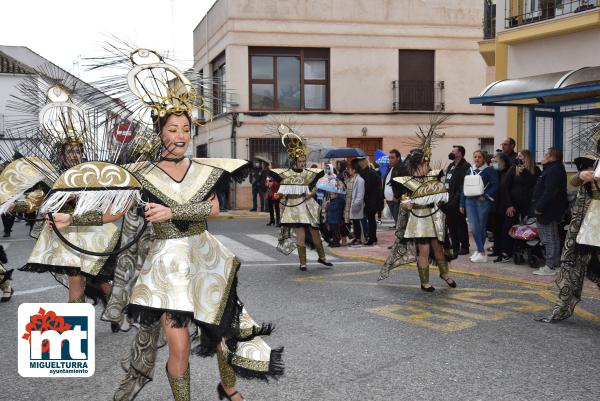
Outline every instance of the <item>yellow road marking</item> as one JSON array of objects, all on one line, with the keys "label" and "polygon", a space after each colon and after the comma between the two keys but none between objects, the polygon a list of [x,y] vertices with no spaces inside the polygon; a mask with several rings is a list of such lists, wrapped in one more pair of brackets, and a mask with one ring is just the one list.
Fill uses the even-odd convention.
[{"label": "yellow road marking", "polygon": [[[491,314],[484,314],[471,312],[458,309],[451,308],[427,302],[411,301],[410,304],[424,307],[429,309],[433,309],[452,314],[462,316],[467,318],[485,321],[496,321],[505,319],[513,315],[511,312],[505,311],[496,310],[489,308],[488,312],[491,312]],[[475,305],[464,305],[464,306],[475,309]]]},{"label": "yellow road marking", "polygon": [[[389,305],[381,307],[367,309],[368,312],[393,319],[416,325],[430,329],[446,332],[455,332],[473,327],[477,324],[472,321],[458,318],[453,316],[437,314],[430,311],[408,305]],[[401,311],[411,312],[407,314],[397,313]]]}]

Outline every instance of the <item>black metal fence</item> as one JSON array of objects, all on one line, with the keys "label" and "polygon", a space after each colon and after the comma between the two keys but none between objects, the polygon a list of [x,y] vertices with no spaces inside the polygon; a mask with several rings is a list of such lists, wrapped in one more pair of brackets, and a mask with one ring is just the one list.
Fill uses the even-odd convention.
[{"label": "black metal fence", "polygon": [[393,81],[393,111],[404,111],[408,110],[419,111],[441,111],[445,110],[444,97],[444,81],[399,81]]},{"label": "black metal fence", "polygon": [[600,0],[527,0],[520,0],[515,2],[511,1],[506,1],[505,12],[505,27],[510,28],[550,19],[561,16],[582,12],[593,9],[599,6]]}]

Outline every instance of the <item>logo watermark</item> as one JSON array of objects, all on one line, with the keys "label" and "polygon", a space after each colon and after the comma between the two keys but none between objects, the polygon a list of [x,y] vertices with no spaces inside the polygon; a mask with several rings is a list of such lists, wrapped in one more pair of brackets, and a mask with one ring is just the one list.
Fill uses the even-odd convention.
[{"label": "logo watermark", "polygon": [[20,305],[18,311],[18,372],[23,377],[89,377],[93,375],[95,368],[95,312],[92,304],[82,303],[26,303]]}]

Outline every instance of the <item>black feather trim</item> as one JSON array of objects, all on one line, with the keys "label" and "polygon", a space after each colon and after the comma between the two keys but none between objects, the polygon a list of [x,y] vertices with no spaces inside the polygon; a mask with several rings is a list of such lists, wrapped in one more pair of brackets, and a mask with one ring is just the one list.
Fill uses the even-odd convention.
[{"label": "black feather trim", "polygon": [[284,375],[285,371],[283,360],[283,355],[284,347],[272,349],[270,355],[269,369],[265,372],[261,372],[253,370],[246,369],[231,363],[233,358],[233,354],[230,355],[229,362],[238,377],[246,379],[258,379],[267,382],[271,379],[278,380],[280,376]]}]

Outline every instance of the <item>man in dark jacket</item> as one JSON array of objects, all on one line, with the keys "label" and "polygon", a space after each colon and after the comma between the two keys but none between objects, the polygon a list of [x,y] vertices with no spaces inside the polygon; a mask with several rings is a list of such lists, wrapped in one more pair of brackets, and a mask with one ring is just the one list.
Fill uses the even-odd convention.
[{"label": "man in dark jacket", "polygon": [[508,157],[510,162],[510,166],[515,165],[515,162],[518,154],[515,151],[516,143],[514,139],[512,138],[505,138],[501,144],[502,148],[502,153],[503,153]]},{"label": "man in dark jacket", "polygon": [[365,182],[364,211],[368,224],[368,240],[366,244],[368,246],[375,245],[377,242],[376,230],[377,230],[376,214],[383,209],[383,202],[382,181],[378,172],[370,166],[368,159],[361,159],[359,162],[360,169],[359,173]]},{"label": "man in dark jacket", "polygon": [[545,253],[546,265],[533,272],[533,274],[540,275],[554,275],[559,264],[561,251],[558,224],[561,220],[568,205],[567,196],[567,178],[565,169],[562,160],[562,151],[557,148],[552,147],[547,150],[541,163],[543,167],[542,173],[538,179],[533,193],[532,204],[533,212],[537,219],[537,226],[540,238],[545,248]]},{"label": "man in dark jacket", "polygon": [[445,184],[449,194],[449,198],[444,211],[447,217],[446,222],[450,235],[454,259],[459,255],[464,255],[469,254],[469,243],[468,228],[465,215],[459,211],[459,204],[461,195],[463,190],[464,178],[471,166],[464,158],[466,152],[464,147],[456,144],[449,155],[449,159],[454,161],[447,167]]},{"label": "man in dark jacket", "polygon": [[386,203],[393,217],[394,225],[397,223],[400,201],[403,192],[401,184],[393,180],[396,177],[404,175],[402,171],[403,165],[400,152],[396,149],[392,149],[389,153],[389,170],[386,175],[384,182],[384,186],[383,190]]},{"label": "man in dark jacket", "polygon": [[257,161],[252,168],[249,176],[252,187],[252,198],[253,206],[250,211],[257,211],[257,195],[260,201],[260,210],[261,212],[265,211],[265,206],[264,195],[265,189],[264,185],[265,181],[265,178],[263,174],[263,168],[262,161]]}]

